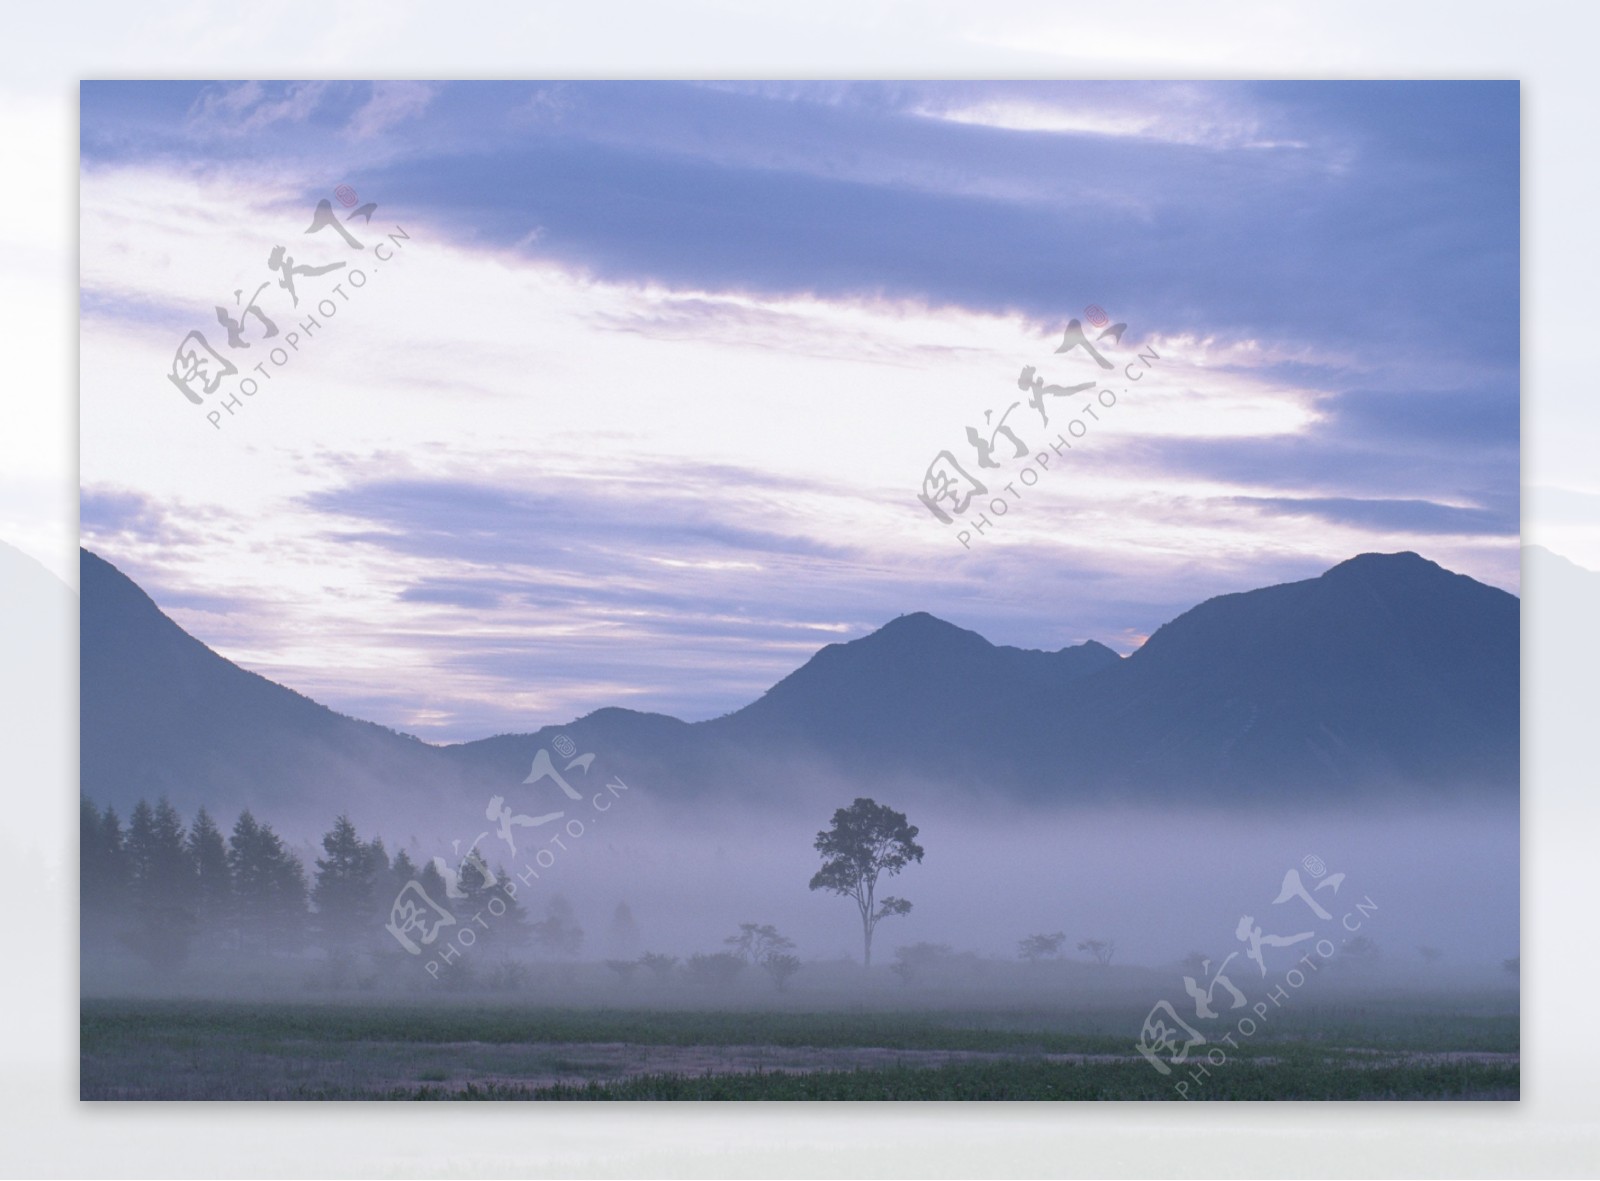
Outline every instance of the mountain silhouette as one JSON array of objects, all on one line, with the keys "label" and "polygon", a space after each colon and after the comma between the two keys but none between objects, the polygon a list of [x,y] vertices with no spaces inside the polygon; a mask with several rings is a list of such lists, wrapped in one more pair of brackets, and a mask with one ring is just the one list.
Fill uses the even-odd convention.
[{"label": "mountain silhouette", "polygon": [[1232,784],[1256,796],[1284,789],[1345,791],[1354,786],[1403,788],[1413,784],[1502,785],[1517,781],[1519,754],[1519,602],[1516,597],[1408,553],[1360,555],[1313,579],[1210,599],[1158,629],[1076,717],[1076,733],[1097,735],[1090,772],[1111,788],[1171,783],[1178,789]]},{"label": "mountain silhouette", "polygon": [[1064,711],[1072,701],[1074,684],[1121,661],[1114,651],[1094,641],[1053,652],[995,646],[977,634],[920,612],[899,617],[870,635],[851,642],[829,645],[751,704],[727,716],[704,724],[705,730],[735,744],[804,746],[828,751],[852,764],[926,771],[938,767],[970,769],[974,734],[1012,729],[1019,719],[1052,717]]},{"label": "mountain silhouette", "polygon": [[[995,646],[981,636],[920,612],[901,616],[863,638],[827,646],[749,705],[699,724],[618,708],[602,709],[559,728],[587,750],[603,750],[612,772],[641,777],[658,794],[736,793],[746,799],[833,789],[837,780],[921,785],[926,791],[990,794],[1007,799],[1214,803],[1264,800],[1288,804],[1400,794],[1431,796],[1516,791],[1519,755],[1519,600],[1411,553],[1358,555],[1316,578],[1209,599],[1163,626],[1127,659],[1095,641],[1051,652]],[[82,784],[87,796],[120,806],[165,792],[181,807],[281,809],[310,803],[325,812],[361,804],[449,802],[456,812],[521,777],[555,728],[441,747],[336,712],[221,658],[169,620],[135,584],[94,554],[82,551]]]},{"label": "mountain silhouette", "polygon": [[94,801],[126,808],[138,799],[165,795],[186,812],[204,803],[214,811],[252,808],[270,818],[275,810],[389,793],[416,782],[420,776],[454,774],[436,747],[377,725],[348,717],[222,658],[177,625],[131,580],[92,552],[80,550],[80,779],[82,792]]}]

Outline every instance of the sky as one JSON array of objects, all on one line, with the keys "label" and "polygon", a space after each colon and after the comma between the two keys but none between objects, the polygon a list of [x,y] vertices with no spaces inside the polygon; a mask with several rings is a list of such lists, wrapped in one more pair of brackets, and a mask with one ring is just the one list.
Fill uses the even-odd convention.
[{"label": "sky", "polygon": [[[1516,83],[111,83],[81,89],[81,527],[83,544],[119,566],[185,628],[227,657],[348,713],[442,742],[539,728],[612,704],[699,719],[738,709],[822,647],[923,609],[1002,643],[1049,650],[1095,638],[1126,654],[1164,621],[1212,595],[1313,576],[1358,552],[1407,550],[1517,592],[1519,511],[1519,93]],[[237,369],[195,406],[168,376],[189,331]],[[987,489],[944,523],[918,497],[941,454]],[[1028,398],[1023,368],[1069,393]],[[1057,352],[1074,320],[1109,369],[1083,346]],[[283,246],[295,292],[268,258]],[[232,349],[217,306],[241,323]]]}]

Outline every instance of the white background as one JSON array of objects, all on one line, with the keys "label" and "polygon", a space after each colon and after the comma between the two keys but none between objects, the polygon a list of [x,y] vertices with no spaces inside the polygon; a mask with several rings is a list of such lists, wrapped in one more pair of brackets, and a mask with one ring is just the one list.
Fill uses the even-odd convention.
[{"label": "white background", "polygon": [[[1115,4],[1001,3],[617,4],[424,5],[411,0],[280,3],[218,6],[34,5],[6,8],[0,117],[7,181],[0,193],[0,288],[7,361],[0,434],[0,536],[69,578],[76,567],[76,271],[77,81],[82,78],[1090,77],[1149,78],[1408,77],[1520,78],[1524,85],[1524,483],[1596,488],[1594,374],[1584,359],[1595,336],[1596,6],[1576,3]],[[7,871],[9,956],[3,973],[6,1064],[0,1075],[0,1169],[17,1176],[1077,1176],[1591,1176],[1600,1170],[1595,1049],[1594,782],[1586,737],[1541,722],[1540,703],[1572,702],[1588,684],[1555,685],[1533,661],[1525,665],[1524,894],[1524,1098],[1520,1104],[647,1106],[78,1104],[74,784],[6,776],[7,849],[28,850],[27,872]],[[1524,620],[1531,652],[1543,635],[1589,649],[1597,638],[1592,619],[1553,617],[1528,585]],[[33,739],[76,751],[76,702],[62,700],[59,732]],[[1563,550],[1555,525],[1527,516],[1524,539]],[[60,660],[76,666],[76,636],[59,635]],[[10,751],[0,766],[29,765]]]}]

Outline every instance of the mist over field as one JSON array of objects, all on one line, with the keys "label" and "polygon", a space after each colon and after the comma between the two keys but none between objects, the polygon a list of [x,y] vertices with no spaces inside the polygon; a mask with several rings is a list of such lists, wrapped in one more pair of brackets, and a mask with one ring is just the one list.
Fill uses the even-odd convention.
[{"label": "mist over field", "polygon": [[[1237,947],[1233,927],[1244,912],[1266,919],[1285,872],[1311,853],[1348,875],[1337,899],[1347,909],[1368,894],[1382,909],[1368,930],[1397,962],[1417,961],[1417,945],[1437,946],[1457,965],[1495,968],[1518,948],[1518,838],[1514,808],[1451,817],[1401,812],[1317,818],[1111,810],[964,809],[932,806],[905,808],[928,854],[883,888],[914,901],[913,913],[878,927],[883,951],[922,940],[1014,959],[1018,940],[1032,933],[1064,931],[1072,943],[1096,937],[1116,940],[1118,962],[1155,966],[1173,963],[1197,948],[1218,958]],[[615,901],[629,902],[648,944],[670,950],[711,950],[742,921],[773,922],[818,958],[860,957],[859,931],[850,902],[804,888],[818,862],[810,841],[828,817],[798,810],[760,818],[710,806],[704,816],[676,817],[643,805],[632,816],[614,816],[624,836],[574,850],[557,883],[600,929]]]},{"label": "mist over field", "polygon": [[[879,971],[901,947],[925,942],[1004,961],[1016,961],[1019,941],[1032,934],[1063,932],[1065,958],[1093,962],[1077,945],[1092,938],[1115,942],[1114,965],[1169,970],[1195,950],[1217,961],[1242,948],[1234,928],[1245,913],[1286,934],[1308,915],[1273,903],[1286,872],[1312,855],[1347,876],[1335,895],[1317,895],[1336,920],[1365,901],[1377,909],[1354,919],[1379,952],[1367,967],[1387,983],[1466,984],[1506,981],[1502,965],[1519,947],[1518,824],[1514,805],[1484,805],[1446,815],[1368,803],[1346,812],[1276,815],[1256,810],[1200,812],[910,804],[886,795],[878,801],[905,810],[927,855],[880,888],[914,903],[910,915],[881,921],[873,945]],[[852,901],[806,887],[819,862],[811,842],[830,817],[818,807],[751,808],[710,800],[680,805],[651,798],[648,784],[635,781],[602,817],[585,808],[582,835],[524,836],[515,857],[491,834],[477,846],[501,880],[521,878],[515,897],[535,920],[558,895],[568,903],[584,939],[572,954],[552,955],[524,934],[512,948],[461,950],[481,967],[504,954],[535,964],[590,962],[654,952],[682,956],[719,952],[742,923],[772,924],[792,940],[802,961],[861,960],[861,926]],[[125,956],[103,969],[85,961],[90,990],[204,991],[207,968],[225,967],[235,956],[197,953],[188,971],[165,976]],[[423,837],[400,823],[356,826],[421,866],[436,855],[452,866],[484,828],[479,814],[462,808],[459,827]],[[277,825],[307,867],[323,854],[307,837],[326,821],[299,815]],[[423,957],[385,955],[385,987],[427,985]],[[376,952],[393,953],[384,898],[364,941]],[[1274,971],[1290,965],[1307,949],[1266,953]],[[619,937],[614,920],[619,904],[631,913],[637,931]],[[789,987],[800,995],[808,989],[803,971]]]}]

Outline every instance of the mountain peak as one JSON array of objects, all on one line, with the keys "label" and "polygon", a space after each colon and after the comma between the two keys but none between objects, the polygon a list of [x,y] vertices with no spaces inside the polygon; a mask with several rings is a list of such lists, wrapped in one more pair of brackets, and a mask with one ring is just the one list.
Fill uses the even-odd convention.
[{"label": "mountain peak", "polygon": [[1392,553],[1369,552],[1361,554],[1341,562],[1324,572],[1322,578],[1340,578],[1354,575],[1369,576],[1374,575],[1415,577],[1421,575],[1443,574],[1448,575],[1452,572],[1410,550]]},{"label": "mountain peak", "polygon": [[917,611],[898,616],[873,632],[868,636],[892,636],[925,641],[936,638],[973,637],[983,639],[978,634],[941,619],[925,611]]}]

